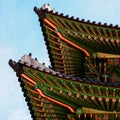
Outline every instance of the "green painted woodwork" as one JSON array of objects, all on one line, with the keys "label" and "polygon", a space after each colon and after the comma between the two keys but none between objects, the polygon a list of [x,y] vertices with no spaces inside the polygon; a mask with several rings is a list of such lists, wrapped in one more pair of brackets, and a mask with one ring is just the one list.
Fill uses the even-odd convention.
[{"label": "green painted woodwork", "polygon": [[24,88],[27,90],[27,95],[30,99],[30,103],[32,104],[32,109],[34,112],[35,117],[36,115],[36,120],[43,119],[43,120],[45,119],[52,120],[58,118],[62,120],[62,119],[66,119],[67,120],[67,116],[66,116],[69,112],[68,110],[54,103],[53,103],[46,99],[40,96],[38,95],[40,94],[36,94],[31,91],[32,90],[34,90],[37,86],[32,87],[28,84],[26,83],[25,79],[21,78],[21,79],[25,84]]},{"label": "green painted woodwork", "polygon": [[[55,33],[59,32],[65,38],[88,51],[89,52],[91,56],[96,53],[99,52],[113,54],[119,55],[120,53],[120,48],[119,44],[120,40],[119,39],[120,34],[120,30],[113,27],[96,24],[94,24],[87,22],[79,21],[65,17],[63,17],[59,15],[53,14],[50,12],[45,12],[46,17],[44,17],[52,23],[52,24],[56,26],[55,30],[43,21],[42,23],[44,27],[42,28],[46,29],[42,32],[46,34],[46,36],[44,36],[49,44],[46,45],[51,49],[48,49],[52,65],[55,71],[58,71],[67,75],[71,75],[76,76],[82,78],[86,77],[90,80],[95,81],[106,81],[105,79],[107,78],[107,82],[115,81],[119,81],[119,76],[120,72],[119,71],[119,67],[114,69],[110,73],[110,69],[114,67],[107,64],[107,74],[103,73],[100,73],[96,67],[92,66],[92,70],[90,64],[90,63],[93,64],[93,58],[87,58],[92,62],[88,62],[85,58],[85,54],[81,51],[77,50],[77,49],[61,40],[57,34]],[[111,77],[114,78],[114,74],[116,74],[117,78],[114,79],[116,80],[112,80]],[[100,61],[98,67],[103,67],[102,63]]]},{"label": "green painted woodwork", "polygon": [[[23,69],[24,69],[24,73],[27,75],[32,79],[37,82],[37,85],[34,87],[40,88],[43,92],[45,94],[55,99],[73,107],[73,108],[77,108],[82,106],[90,108],[94,108],[102,110],[111,111],[111,109],[109,105],[107,107],[107,99],[109,99],[109,101],[116,99],[118,105],[116,108],[112,108],[112,110],[113,112],[113,109],[118,110],[119,108],[119,104],[120,88],[116,87],[103,86],[95,85],[91,83],[86,83],[74,81],[69,80],[69,78],[67,79],[57,76],[52,75],[48,73],[44,73],[44,72],[29,68],[24,66]],[[37,79],[37,76],[41,81],[42,79],[42,82]],[[103,100],[105,100],[105,103],[103,103]],[[98,101],[100,102],[102,103],[98,103]],[[102,99],[101,100],[101,101],[98,100]],[[113,103],[114,105],[114,102]]]},{"label": "green painted woodwork", "polygon": [[[119,119],[120,115],[120,55],[120,28],[118,27],[107,26],[106,24],[102,25],[100,23],[96,24],[95,22],[91,23],[87,21],[75,19],[73,17],[69,18],[66,16],[61,15],[45,9],[39,9],[35,8],[34,10],[38,15],[47,47],[52,69],[46,68],[33,59],[25,55],[21,60],[22,62],[15,63],[14,61],[11,66],[16,72],[19,77],[23,92],[26,97],[26,101],[28,101],[28,105],[31,112],[35,117],[35,120],[96,120],[100,118],[103,119],[110,119],[112,120]],[[75,110],[75,113],[71,113],[71,111],[64,106],[64,107],[51,101],[45,97],[40,96],[36,89],[40,89],[44,95],[49,97],[55,100],[65,104],[71,107]],[[33,80],[36,84],[34,85],[26,79],[21,75],[25,75],[29,78]],[[90,55],[90,56],[86,54],[86,50]],[[79,49],[75,47],[79,45]],[[51,23],[52,25],[48,24]]]}]

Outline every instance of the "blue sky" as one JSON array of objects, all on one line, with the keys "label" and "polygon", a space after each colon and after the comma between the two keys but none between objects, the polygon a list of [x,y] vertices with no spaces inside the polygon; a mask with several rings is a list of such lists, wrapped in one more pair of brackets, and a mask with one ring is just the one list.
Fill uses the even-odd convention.
[{"label": "blue sky", "polygon": [[31,117],[22,93],[19,83],[15,74],[11,68],[9,67],[8,62],[11,58],[17,61],[21,58],[22,55],[27,54],[31,52],[34,59],[36,56],[41,63],[45,62],[47,66],[48,64],[49,66],[49,61],[47,52],[45,44],[43,38],[37,15],[35,14],[33,10],[34,6],[36,6],[40,8],[43,4],[48,3],[57,11],[61,13],[67,14],[71,16],[79,17],[80,19],[84,18],[86,20],[94,21],[116,25],[116,24],[120,25],[120,0],[0,0],[0,77],[1,75],[0,82],[0,116],[0,120],[31,120]]}]

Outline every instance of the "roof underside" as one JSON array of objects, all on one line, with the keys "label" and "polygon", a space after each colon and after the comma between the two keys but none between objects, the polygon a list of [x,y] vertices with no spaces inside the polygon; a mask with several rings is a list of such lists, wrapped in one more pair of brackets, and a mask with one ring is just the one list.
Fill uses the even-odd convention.
[{"label": "roof underside", "polygon": [[[114,116],[120,114],[119,110],[120,106],[120,98],[119,100],[120,92],[120,84],[107,84],[106,82],[106,85],[101,82],[96,82],[87,80],[83,80],[75,77],[69,77],[54,71],[51,69],[43,65],[34,59],[27,55],[24,55],[19,61],[18,63],[15,62],[10,60],[9,65],[14,69],[17,74],[19,78],[19,81],[21,86],[29,108],[32,116],[33,120],[47,120],[45,119],[52,120],[64,120],[62,119],[68,120],[72,120],[76,120],[78,119],[80,114],[81,114],[80,119],[84,119],[86,115],[90,119],[91,113],[92,115],[91,119],[94,119],[95,115],[95,113],[97,114],[101,114],[102,117],[105,114],[110,114],[108,115],[114,118],[117,116]],[[81,109],[82,113],[79,111]]]},{"label": "roof underside", "polygon": [[83,62],[85,61],[85,56],[90,56],[95,53],[99,52],[100,53],[115,54],[120,55],[120,29],[118,26],[112,27],[112,25],[108,26],[106,24],[102,25],[100,23],[96,24],[95,22],[91,23],[90,22],[90,21],[85,22],[82,20],[72,18],[74,17],[68,18],[68,16],[63,16],[63,14],[58,14],[57,12],[48,10],[49,9],[39,9],[35,8],[35,12],[38,14],[43,33],[46,43],[52,66],[55,70],[69,75],[73,75],[82,77],[84,76],[84,72],[81,68],[85,67],[84,66]]},{"label": "roof underside", "polygon": [[[17,62],[10,60],[9,63],[16,73],[19,78],[20,84],[21,86],[32,116],[33,120],[67,120],[90,119],[99,119],[99,117],[103,118],[104,116],[113,119],[117,118],[120,113],[120,97],[119,99],[120,93],[120,70],[119,72],[120,66],[120,28],[117,26],[114,27],[92,23],[81,21],[77,19],[69,18],[58,13],[53,9],[51,9],[48,5],[46,10],[46,6],[42,7],[44,8],[39,9],[35,8],[35,12],[38,14],[39,18],[42,28],[49,54],[53,69],[47,67],[43,65],[36,60],[27,55],[25,55]],[[98,77],[106,76],[103,78],[107,78],[111,73],[113,73],[112,75],[119,78],[117,83],[98,81]],[[86,73],[87,69],[91,70],[90,75],[97,77],[97,81],[89,80]],[[96,74],[91,74],[91,71]],[[99,74],[100,76],[96,76]]]}]

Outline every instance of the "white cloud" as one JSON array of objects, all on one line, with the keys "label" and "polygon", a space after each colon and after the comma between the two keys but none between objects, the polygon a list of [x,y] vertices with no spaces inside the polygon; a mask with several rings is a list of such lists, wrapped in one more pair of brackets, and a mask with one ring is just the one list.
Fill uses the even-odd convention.
[{"label": "white cloud", "polygon": [[[120,24],[120,17],[119,13],[120,9],[119,4],[120,6],[120,0],[92,0],[75,0],[73,5],[71,1],[70,1],[68,5],[66,5],[68,6],[60,9],[63,9],[63,13],[66,13],[67,10],[67,14],[72,15],[76,17],[79,17],[80,19],[91,20],[89,21],[94,21],[98,22],[111,24],[112,23],[113,25]],[[56,9],[57,11],[57,8]]]},{"label": "white cloud", "polygon": [[106,21],[109,25],[111,23],[116,24],[120,24],[119,8],[120,2],[119,0],[113,1],[115,0],[105,0],[107,1],[103,0],[94,0],[96,1],[89,0],[88,4],[86,1],[86,7],[85,14],[84,11],[82,12],[86,15],[88,15],[88,19],[92,20],[90,19],[97,21],[95,22],[100,22],[105,23]]},{"label": "white cloud", "polygon": [[0,102],[0,120],[30,120],[30,115],[28,111],[27,104],[26,106],[25,101],[20,88],[19,83],[15,74],[8,64],[8,60],[11,58],[14,58],[16,55],[15,49],[10,47],[4,46],[6,47],[0,46],[0,57],[1,55],[0,64],[0,83],[1,81],[0,88],[0,97],[1,95]]},{"label": "white cloud", "polygon": [[8,120],[31,120],[31,118],[30,114],[26,114],[26,110],[24,109],[18,109],[16,110],[12,110],[9,115],[7,119]]}]

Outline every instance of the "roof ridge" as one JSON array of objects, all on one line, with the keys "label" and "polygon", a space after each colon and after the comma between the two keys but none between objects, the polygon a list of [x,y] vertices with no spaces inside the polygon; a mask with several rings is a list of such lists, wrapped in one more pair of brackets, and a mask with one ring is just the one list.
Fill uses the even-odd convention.
[{"label": "roof ridge", "polygon": [[53,8],[49,5],[51,4],[44,4],[40,9],[36,7],[34,7],[35,12],[38,14],[37,11],[43,10],[44,11],[52,13],[56,15],[58,15],[69,19],[84,23],[88,24],[97,25],[104,27],[109,27],[115,29],[120,29],[120,26],[118,24],[114,25],[112,23],[110,24],[106,23],[108,22],[101,23],[103,22],[97,22],[93,20],[93,21],[88,20],[90,19],[86,20],[81,18],[81,20],[79,17],[69,16],[67,13],[66,15],[63,13],[61,13],[57,11]]}]

